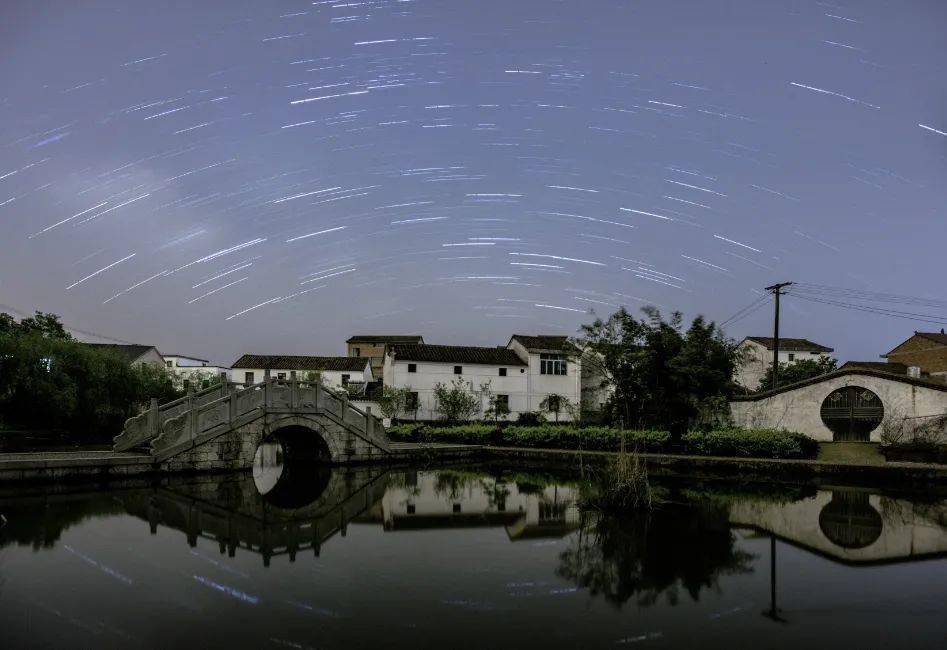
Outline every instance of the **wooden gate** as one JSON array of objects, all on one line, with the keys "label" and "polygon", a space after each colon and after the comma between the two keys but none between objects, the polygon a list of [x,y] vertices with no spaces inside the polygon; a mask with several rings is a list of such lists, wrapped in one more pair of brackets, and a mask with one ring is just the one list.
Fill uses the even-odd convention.
[{"label": "wooden gate", "polygon": [[848,386],[834,391],[827,396],[822,404],[820,412],[822,421],[832,432],[834,441],[850,441],[867,442],[870,438],[870,432],[880,424],[884,416],[884,409],[880,398],[870,390],[855,386]]}]

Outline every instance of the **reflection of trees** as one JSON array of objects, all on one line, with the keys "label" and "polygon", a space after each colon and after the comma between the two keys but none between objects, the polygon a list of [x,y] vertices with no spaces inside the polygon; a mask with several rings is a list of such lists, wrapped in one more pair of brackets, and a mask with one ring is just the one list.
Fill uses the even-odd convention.
[{"label": "reflection of trees", "polygon": [[0,529],[0,549],[12,544],[32,546],[34,550],[54,547],[65,530],[88,519],[123,513],[124,509],[120,503],[108,498],[99,497],[85,500],[43,503],[20,503],[4,512],[7,519],[6,525]]},{"label": "reflection of trees", "polygon": [[753,571],[748,564],[755,556],[734,548],[734,537],[730,530],[726,510],[717,505],[665,504],[649,512],[621,518],[589,513],[583,514],[584,526],[570,547],[560,555],[560,564],[556,574],[601,597],[618,607],[634,597],[639,605],[649,606],[664,594],[669,604],[677,604],[682,588],[696,601],[702,589],[716,588],[719,576]]}]

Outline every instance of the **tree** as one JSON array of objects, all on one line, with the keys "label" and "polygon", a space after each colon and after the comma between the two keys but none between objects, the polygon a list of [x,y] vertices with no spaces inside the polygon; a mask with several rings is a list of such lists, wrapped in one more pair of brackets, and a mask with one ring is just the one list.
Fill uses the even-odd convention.
[{"label": "tree", "polygon": [[475,393],[468,389],[468,384],[461,379],[456,379],[449,386],[442,383],[437,383],[434,388],[434,394],[436,402],[435,408],[447,422],[458,422],[470,420],[481,411],[482,395]]},{"label": "tree", "polygon": [[[778,382],[783,386],[799,382],[837,370],[837,359],[822,354],[818,359],[804,359],[790,363],[784,362],[779,363]],[[773,388],[773,366],[769,365],[757,389],[759,391],[765,391]]]},{"label": "tree", "polygon": [[496,422],[507,417],[511,412],[508,403],[508,396],[504,395],[492,395],[489,399],[489,405],[484,414],[486,418],[491,418]]},{"label": "tree", "polygon": [[598,317],[592,324],[583,325],[574,345],[590,373],[600,378],[600,389],[610,392],[606,408],[612,421],[621,419],[626,426],[667,428],[676,438],[699,420],[697,416],[706,412],[708,405],[720,403],[728,394],[737,356],[735,342],[725,338],[716,324],[697,316],[686,332],[682,331],[683,316],[676,311],[667,322],[656,308],[647,307],[642,310],[646,317],[638,320],[623,308],[604,320]]},{"label": "tree", "polygon": [[383,386],[377,397],[378,404],[383,417],[390,419],[394,419],[406,409],[411,388],[410,386],[399,388],[391,386]]},{"label": "tree", "polygon": [[555,422],[558,423],[560,411],[564,410],[563,400],[568,401],[566,397],[554,393],[546,396],[540,403],[540,409],[553,413]]}]

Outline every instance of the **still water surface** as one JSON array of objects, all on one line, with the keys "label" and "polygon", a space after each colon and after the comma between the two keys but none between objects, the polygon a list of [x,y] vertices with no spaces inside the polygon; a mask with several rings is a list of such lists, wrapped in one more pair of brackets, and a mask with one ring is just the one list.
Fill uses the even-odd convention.
[{"label": "still water surface", "polygon": [[256,648],[498,648],[713,647],[820,648],[947,648],[947,500],[875,494],[858,489],[772,488],[687,483],[655,484],[661,503],[648,517],[613,519],[580,508],[583,483],[566,476],[508,471],[497,467],[402,470],[359,468],[323,470],[259,466],[253,474],[169,481],[160,487],[68,491],[0,498],[0,510],[9,520],[0,531],[0,626],[3,648],[251,647]]}]

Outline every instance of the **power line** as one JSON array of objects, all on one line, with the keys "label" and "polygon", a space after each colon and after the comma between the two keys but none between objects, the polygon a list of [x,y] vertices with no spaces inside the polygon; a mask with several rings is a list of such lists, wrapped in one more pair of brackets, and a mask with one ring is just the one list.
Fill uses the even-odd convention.
[{"label": "power line", "polygon": [[719,324],[719,327],[735,323],[755,312],[767,302],[767,295],[762,295],[752,302],[739,310],[727,319],[723,321]]},{"label": "power line", "polygon": [[795,294],[799,291],[809,294],[814,294],[828,297],[843,298],[873,302],[883,302],[939,308],[947,309],[947,300],[943,300],[896,294],[877,292],[866,290],[845,288],[814,284],[801,283],[791,291]]},{"label": "power line", "polygon": [[947,325],[947,317],[928,314],[920,314],[864,305],[860,305],[833,300],[819,298],[801,294],[791,293],[790,295],[803,300],[836,306],[848,309],[869,313],[903,319],[942,325]]},{"label": "power line", "polygon": [[[103,339],[111,342],[129,345],[136,345],[136,343],[97,333],[74,327],[65,323],[61,322],[63,328],[70,332],[87,336],[99,339]],[[32,318],[36,314],[31,314],[10,306],[4,304],[0,304],[0,310],[11,312],[23,318]]]}]

